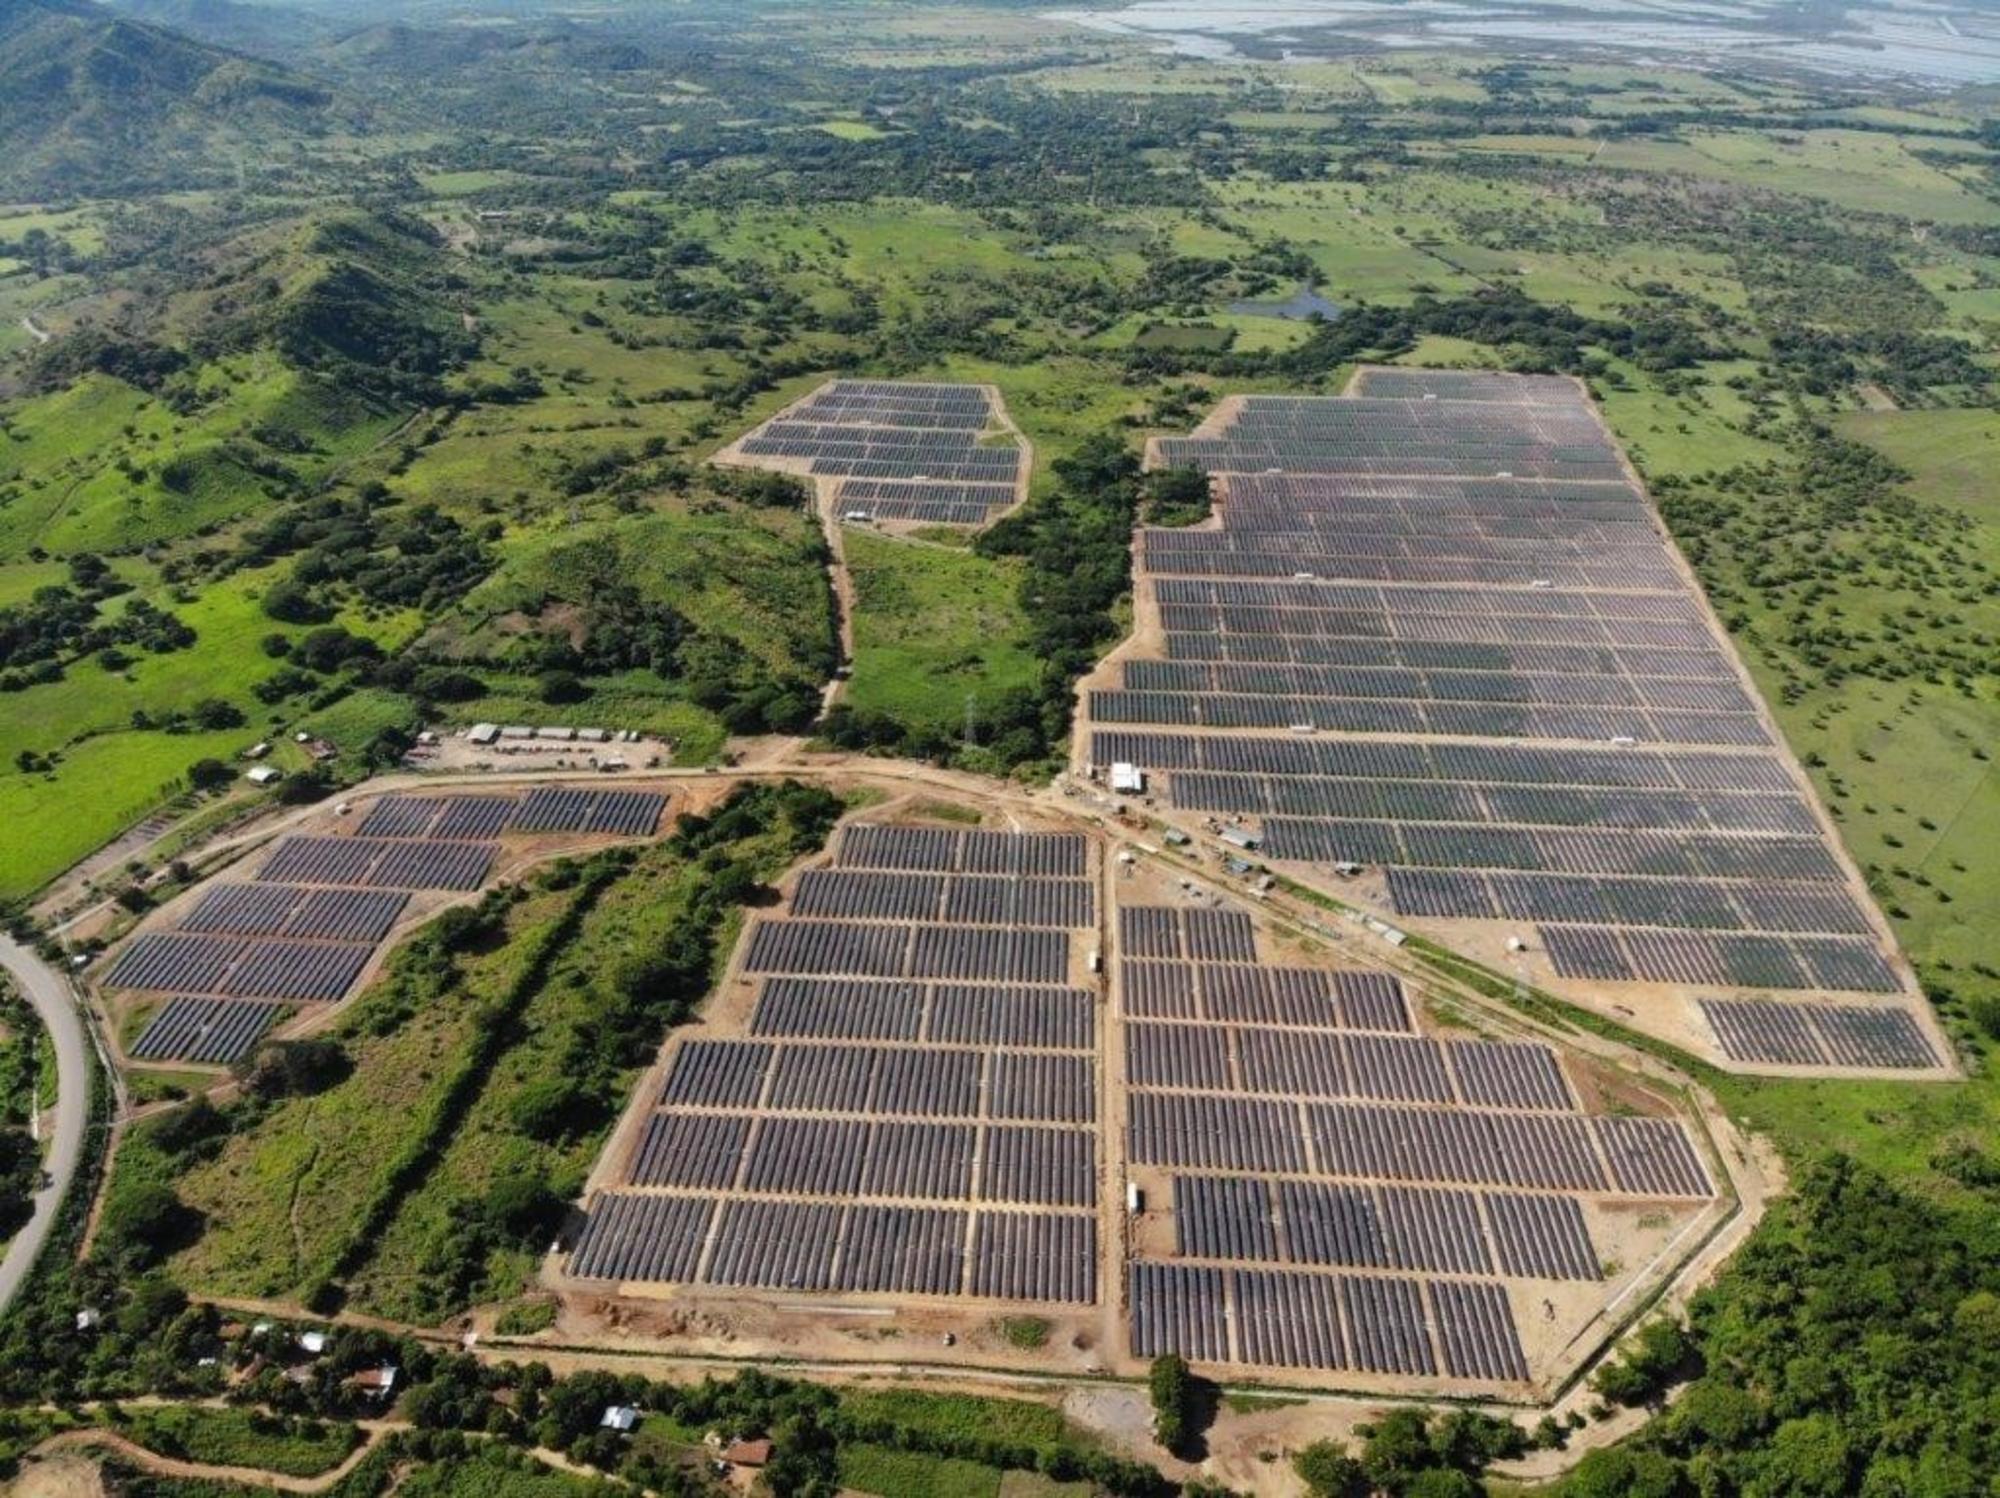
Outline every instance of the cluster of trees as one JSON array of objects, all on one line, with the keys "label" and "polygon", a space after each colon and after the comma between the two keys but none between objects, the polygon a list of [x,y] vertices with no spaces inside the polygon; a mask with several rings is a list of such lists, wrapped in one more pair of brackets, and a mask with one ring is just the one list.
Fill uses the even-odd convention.
[{"label": "cluster of trees", "polygon": [[1358,1455],[1349,1453],[1341,1442],[1319,1440],[1294,1455],[1294,1468],[1312,1498],[1481,1498],[1485,1490],[1479,1477],[1492,1462],[1520,1456],[1528,1449],[1528,1439],[1518,1426],[1464,1408],[1440,1414],[1417,1408],[1400,1408],[1359,1429],[1363,1439]]},{"label": "cluster of trees", "polygon": [[695,866],[680,910],[664,932],[620,954],[599,985],[606,1001],[568,1035],[559,1063],[548,1076],[524,1089],[514,1103],[514,1122],[524,1133],[546,1140],[574,1138],[606,1124],[622,1100],[622,1088],[632,1069],[648,1062],[668,1029],[688,1022],[713,983],[719,940],[732,910],[771,898],[762,875],[820,847],[844,808],[838,797],[820,787],[788,781],[741,786],[711,817],[682,816],[665,851]]},{"label": "cluster of trees", "polygon": [[1309,338],[1290,349],[1242,352],[1154,346],[1134,349],[1126,358],[1132,374],[1159,377],[1201,370],[1232,378],[1281,377],[1296,382],[1314,382],[1362,357],[1404,354],[1425,336],[1444,336],[1511,350],[1515,368],[1589,375],[1602,368],[1607,354],[1627,359],[1646,371],[1681,370],[1722,355],[1698,321],[1686,309],[1646,305],[1621,318],[1587,316],[1562,305],[1538,302],[1516,288],[1503,286],[1452,299],[1421,294],[1406,306],[1353,305],[1331,320],[1318,319]]},{"label": "cluster of trees", "polygon": [[[1819,428],[1803,435],[1793,461],[1737,466],[1697,481],[1668,475],[1653,485],[1663,513],[1732,631],[1744,632],[1785,675],[1781,693],[1789,702],[1818,686],[1837,686],[1851,677],[1950,684],[1967,693],[2000,672],[2000,653],[1979,615],[1996,588],[1971,536],[1976,522],[1963,513],[1916,499],[1902,489],[1903,472],[1875,450]],[[1880,607],[1885,593],[1912,601],[1895,611]]]},{"label": "cluster of trees", "polygon": [[1984,391],[1992,376],[1974,355],[1973,347],[1962,338],[1897,329],[1839,332],[1821,328],[1789,327],[1772,332],[1770,346],[1773,361],[1805,392],[1819,396],[1837,395],[1864,379],[1875,380],[1905,401],[1917,402],[1936,389],[1955,387]]},{"label": "cluster of trees", "polygon": [[0,693],[60,679],[65,664],[95,654],[107,670],[121,670],[130,662],[122,646],[162,655],[194,644],[196,633],[176,616],[144,599],[132,599],[114,615],[103,615],[102,604],[128,590],[100,557],[81,552],[69,560],[69,582],[38,588],[27,603],[0,609]]},{"label": "cluster of trees", "polygon": [[326,495],[289,506],[247,534],[236,562],[251,565],[294,557],[287,576],[266,590],[262,606],[271,617],[293,623],[319,623],[332,616],[335,596],[342,591],[377,604],[435,612],[477,583],[492,566],[487,543],[498,538],[497,521],[476,536],[455,518],[432,505],[395,506],[387,487],[373,482],[352,496]]},{"label": "cluster of trees", "polygon": [[32,1196],[40,1176],[40,1151],[29,1130],[29,1115],[37,1095],[41,1029],[33,1012],[4,979],[0,977],[0,1244],[4,1244],[29,1216]]},{"label": "cluster of trees", "polygon": [[1693,1373],[1677,1399],[1635,1437],[1616,1448],[1588,1454],[1561,1488],[1562,1498],[1694,1498],[1707,1493],[1783,1493],[1808,1498],[1974,1493],[2000,1469],[2000,1418],[1991,1393],[2000,1381],[2000,1198],[1991,1182],[1946,1203],[1912,1191],[1843,1156],[1811,1162],[1721,1278],[1693,1301],[1687,1334],[1660,1333],[1641,1341],[1601,1388],[1609,1395],[1655,1403],[1670,1380]]}]

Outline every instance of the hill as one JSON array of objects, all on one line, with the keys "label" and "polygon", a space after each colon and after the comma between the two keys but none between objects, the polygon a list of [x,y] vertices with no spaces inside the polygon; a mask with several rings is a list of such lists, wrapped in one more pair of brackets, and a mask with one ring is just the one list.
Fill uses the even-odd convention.
[{"label": "hill", "polygon": [[327,125],[335,99],[329,90],[285,69],[120,15],[89,0],[16,0],[0,10],[0,192],[30,198],[235,181],[239,151],[256,139],[267,145],[272,134],[315,133]]},{"label": "hill", "polygon": [[162,27],[209,44],[274,59],[287,59],[333,32],[329,21],[312,11],[293,6],[245,4],[235,0],[111,0],[113,8],[131,19]]}]

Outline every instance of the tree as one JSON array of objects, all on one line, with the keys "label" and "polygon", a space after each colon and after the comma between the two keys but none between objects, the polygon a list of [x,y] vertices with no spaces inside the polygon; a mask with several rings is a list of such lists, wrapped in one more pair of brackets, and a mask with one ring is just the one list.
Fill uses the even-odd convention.
[{"label": "tree", "polygon": [[1192,1375],[1185,1360],[1179,1354],[1169,1353],[1157,1357],[1151,1365],[1148,1383],[1153,1410],[1155,1435],[1161,1446],[1177,1455],[1186,1448],[1191,1432]]},{"label": "tree", "polygon": [[197,790],[214,790],[228,785],[234,781],[236,773],[228,764],[213,758],[202,758],[190,765],[187,775],[190,785]]},{"label": "tree", "polygon": [[211,697],[199,700],[190,708],[190,715],[196,726],[205,731],[217,731],[241,726],[245,720],[242,711],[232,703],[220,698]]},{"label": "tree", "polygon": [[1372,1486],[1361,1463],[1348,1454],[1343,1445],[1332,1440],[1321,1440],[1307,1446],[1294,1455],[1293,1466],[1313,1498],[1366,1498]]},{"label": "tree", "polygon": [[554,670],[542,673],[538,685],[539,693],[543,702],[553,705],[571,704],[582,700],[588,695],[587,690],[579,677],[574,672],[566,670]]}]

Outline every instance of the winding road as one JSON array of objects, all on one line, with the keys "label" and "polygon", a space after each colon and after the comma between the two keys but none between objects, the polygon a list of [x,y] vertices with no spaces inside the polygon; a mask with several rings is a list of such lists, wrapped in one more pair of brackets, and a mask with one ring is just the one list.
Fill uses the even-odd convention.
[{"label": "winding road", "polygon": [[31,1219],[12,1240],[0,1262],[0,1311],[6,1310],[29,1275],[52,1230],[61,1205],[80,1162],[89,1109],[89,1041],[82,1016],[63,977],[10,936],[0,935],[0,962],[33,1007],[51,1037],[57,1062],[58,1091],[52,1135],[45,1163],[49,1184],[35,1194]]}]

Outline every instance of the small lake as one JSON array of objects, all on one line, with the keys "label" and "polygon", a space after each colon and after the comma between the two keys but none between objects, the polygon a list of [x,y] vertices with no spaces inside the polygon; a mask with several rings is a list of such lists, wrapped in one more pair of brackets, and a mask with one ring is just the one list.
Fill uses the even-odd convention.
[{"label": "small lake", "polygon": [[1330,321],[1342,314],[1340,306],[1312,287],[1303,285],[1289,298],[1281,301],[1265,300],[1245,300],[1232,303],[1227,309],[1231,314],[1301,321],[1318,316]]}]

